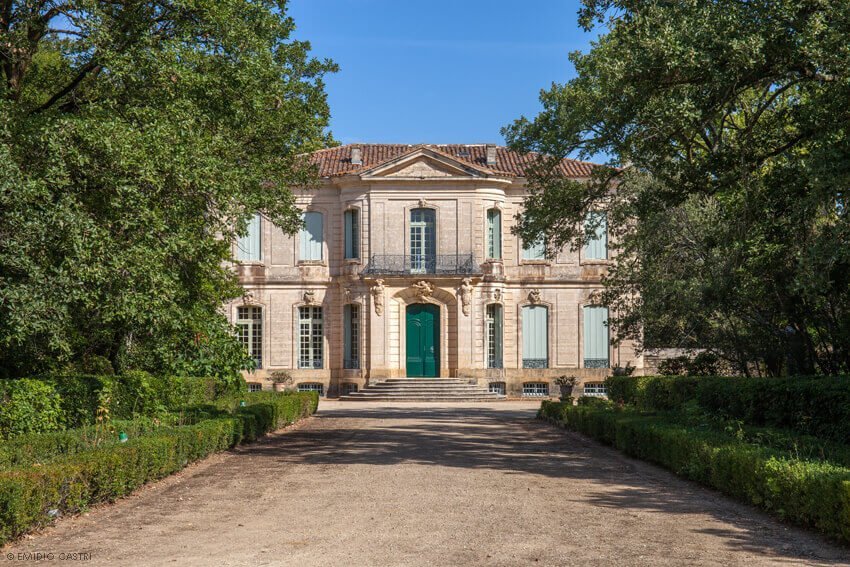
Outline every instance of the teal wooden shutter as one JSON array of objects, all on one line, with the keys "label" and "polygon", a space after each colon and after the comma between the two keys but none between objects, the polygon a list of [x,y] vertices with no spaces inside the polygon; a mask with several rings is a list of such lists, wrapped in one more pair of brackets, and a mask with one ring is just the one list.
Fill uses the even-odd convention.
[{"label": "teal wooden shutter", "polygon": [[323,215],[318,212],[308,212],[303,214],[304,225],[301,230],[300,235],[300,260],[322,260],[323,238]]},{"label": "teal wooden shutter", "polygon": [[487,214],[488,230],[488,246],[487,257],[493,259],[501,259],[502,255],[501,248],[501,212],[497,209],[490,209]]},{"label": "teal wooden shutter", "polygon": [[349,210],[344,213],[345,259],[356,259],[360,257],[359,250],[359,215],[357,210]]},{"label": "teal wooden shutter", "polygon": [[352,357],[351,355],[352,345],[352,305],[344,305],[344,359],[349,361]]},{"label": "teal wooden shutter", "polygon": [[595,233],[593,238],[585,245],[585,258],[590,259],[607,259],[608,253],[607,220],[607,214],[603,212],[592,212],[588,214],[586,225],[590,225],[599,222],[595,229]]},{"label": "teal wooden shutter", "polygon": [[259,261],[262,259],[261,250],[261,217],[258,212],[250,220],[247,227],[248,233],[244,236],[239,237],[237,243],[237,259],[241,261]]},{"label": "teal wooden shutter", "polygon": [[523,368],[548,368],[548,309],[544,306],[524,306],[522,311],[523,345]]},{"label": "teal wooden shutter", "polygon": [[589,306],[584,308],[584,359],[586,368],[607,368],[609,364],[609,330],[607,325],[608,319],[608,311],[607,307]]}]

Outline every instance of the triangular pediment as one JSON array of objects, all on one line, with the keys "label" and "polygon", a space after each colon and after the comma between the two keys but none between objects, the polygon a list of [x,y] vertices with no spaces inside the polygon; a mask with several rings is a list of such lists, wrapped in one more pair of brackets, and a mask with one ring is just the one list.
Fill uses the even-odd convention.
[{"label": "triangular pediment", "polygon": [[449,155],[426,148],[416,148],[411,151],[363,172],[360,177],[372,179],[435,179],[468,178],[484,177],[491,173],[489,170],[460,161]]}]

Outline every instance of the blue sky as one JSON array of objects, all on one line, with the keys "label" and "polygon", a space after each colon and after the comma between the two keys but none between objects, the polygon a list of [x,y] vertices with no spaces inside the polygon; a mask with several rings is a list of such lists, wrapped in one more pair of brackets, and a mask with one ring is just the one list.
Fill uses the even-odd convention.
[{"label": "blue sky", "polygon": [[332,116],[331,131],[340,142],[427,143],[504,143],[499,129],[522,115],[533,116],[540,110],[539,91],[554,82],[563,83],[575,74],[567,54],[575,50],[586,51],[595,33],[586,33],[577,26],[578,0],[430,0],[424,3],[411,0],[290,0],[289,12],[297,24],[296,38],[311,41],[314,56],[331,58],[340,65],[340,71],[326,79]]}]

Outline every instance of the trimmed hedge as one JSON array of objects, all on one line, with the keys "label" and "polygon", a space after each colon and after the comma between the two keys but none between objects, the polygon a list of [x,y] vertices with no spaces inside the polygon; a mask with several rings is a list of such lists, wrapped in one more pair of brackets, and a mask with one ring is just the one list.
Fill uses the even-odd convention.
[{"label": "trimmed hedge", "polygon": [[209,403],[221,396],[238,394],[233,392],[221,392],[214,378],[205,378],[155,376],[141,371],[132,371],[121,375],[58,374],[17,380],[0,380],[0,437],[6,438],[23,433],[54,431],[85,426],[96,422],[99,409],[110,419],[132,419],[138,416],[158,417],[187,406]]},{"label": "trimmed hedge", "polygon": [[685,402],[694,401],[704,410],[718,416],[739,420],[750,425],[790,429],[803,434],[821,437],[845,443],[850,439],[850,377],[799,377],[777,378],[652,376],[654,377],[609,377],[606,382],[610,400],[634,406],[640,409],[659,411],[678,410]]},{"label": "trimmed hedge", "polygon": [[729,495],[760,507],[781,518],[805,526],[815,528],[828,535],[850,543],[850,469],[823,462],[816,462],[787,458],[768,448],[739,441],[721,434],[672,423],[659,416],[648,416],[614,407],[582,406],[544,401],[538,416],[590,436],[629,455],[661,465],[682,476],[703,483]]},{"label": "trimmed hedge", "polygon": [[73,442],[64,445],[70,452],[62,456],[54,454],[49,463],[38,466],[16,466],[0,471],[0,545],[28,531],[48,523],[57,515],[80,512],[97,503],[107,502],[126,495],[147,482],[165,477],[192,462],[240,443],[253,440],[268,432],[291,423],[314,412],[319,401],[315,393],[245,394],[247,404],[229,415],[201,421],[192,425],[154,429],[122,443],[113,442],[95,447]]}]

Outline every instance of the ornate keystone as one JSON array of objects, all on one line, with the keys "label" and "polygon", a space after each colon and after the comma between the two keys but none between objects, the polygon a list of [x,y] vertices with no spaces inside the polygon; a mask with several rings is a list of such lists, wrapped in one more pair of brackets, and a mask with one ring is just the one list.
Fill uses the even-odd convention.
[{"label": "ornate keystone", "polygon": [[541,294],[539,289],[534,289],[529,292],[528,297],[529,301],[533,304],[536,304],[540,302],[541,298]]},{"label": "ornate keystone", "polygon": [[430,297],[434,291],[434,287],[432,283],[423,280],[418,282],[412,286],[417,296],[423,298]]}]

